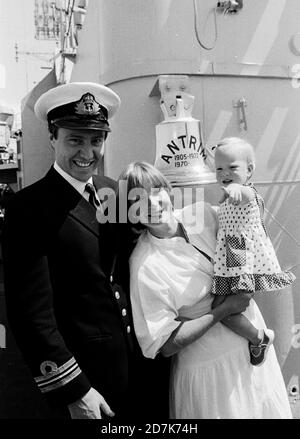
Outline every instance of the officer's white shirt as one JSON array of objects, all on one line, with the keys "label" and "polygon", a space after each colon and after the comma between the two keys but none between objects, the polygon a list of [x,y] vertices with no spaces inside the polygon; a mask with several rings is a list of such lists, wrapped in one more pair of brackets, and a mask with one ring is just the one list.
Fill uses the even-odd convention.
[{"label": "officer's white shirt", "polygon": [[[93,180],[91,176],[88,180],[89,181],[83,182],[78,180],[71,176],[67,173],[58,165],[56,161],[55,161],[54,165],[54,169],[70,184],[79,192],[81,196],[83,196],[88,202],[89,196],[89,194],[85,191],[85,187],[87,183],[93,184]],[[96,193],[96,198],[100,201],[98,197],[97,192]]]}]

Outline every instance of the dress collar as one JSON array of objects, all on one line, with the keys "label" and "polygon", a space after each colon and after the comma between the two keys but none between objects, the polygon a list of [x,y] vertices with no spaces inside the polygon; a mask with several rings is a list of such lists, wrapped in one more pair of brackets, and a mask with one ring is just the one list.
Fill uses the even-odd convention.
[{"label": "dress collar", "polygon": [[[185,237],[179,236],[175,236],[167,238],[161,238],[157,237],[150,233],[150,231],[146,229],[146,235],[150,242],[151,242],[156,245],[170,248],[175,247],[180,243],[185,243],[186,241]],[[175,210],[174,213],[175,218],[177,219],[180,224],[181,222],[181,211],[179,210]]]}]

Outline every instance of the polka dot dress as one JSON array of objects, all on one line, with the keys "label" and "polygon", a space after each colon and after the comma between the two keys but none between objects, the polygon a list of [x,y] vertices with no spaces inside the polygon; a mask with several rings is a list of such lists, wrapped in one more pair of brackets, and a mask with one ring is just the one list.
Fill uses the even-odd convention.
[{"label": "polka dot dress", "polygon": [[289,285],[294,281],[295,277],[292,273],[282,271],[278,261],[272,244],[268,236],[261,218],[259,205],[263,205],[263,200],[252,185],[251,186],[255,194],[255,198],[245,205],[234,206],[226,199],[221,205],[218,213],[219,219],[219,227],[215,257],[214,268],[214,277],[212,289],[212,293],[218,295],[237,294],[240,290],[255,291],[262,290],[269,291],[281,289]]}]

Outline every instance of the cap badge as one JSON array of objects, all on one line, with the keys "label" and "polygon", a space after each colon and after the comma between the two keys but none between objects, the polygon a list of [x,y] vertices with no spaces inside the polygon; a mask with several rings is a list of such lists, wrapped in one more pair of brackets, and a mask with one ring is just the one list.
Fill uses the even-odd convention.
[{"label": "cap badge", "polygon": [[85,93],[81,98],[75,107],[75,114],[80,115],[88,116],[92,116],[97,115],[100,120],[106,120],[106,118],[101,110],[101,106],[100,105],[95,99],[93,95],[89,93]]}]

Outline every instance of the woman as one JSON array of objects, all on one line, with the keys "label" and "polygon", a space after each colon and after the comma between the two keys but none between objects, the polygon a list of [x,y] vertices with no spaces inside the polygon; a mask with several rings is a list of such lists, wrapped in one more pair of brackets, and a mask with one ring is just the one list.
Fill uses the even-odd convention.
[{"label": "woman", "polygon": [[[236,296],[230,296],[221,304],[211,310],[212,298],[210,291],[213,272],[212,258],[214,254],[217,226],[215,212],[208,204],[202,203],[173,212],[170,196],[171,188],[161,173],[152,166],[143,162],[136,162],[129,165],[120,178],[127,181],[128,198],[133,200],[128,212],[129,220],[137,224],[138,228],[143,229],[130,259],[131,295],[135,331],[145,357],[153,358],[160,352],[166,356],[172,356],[172,371],[170,383],[170,417],[178,419],[193,419],[292,418],[284,383],[273,346],[270,347],[268,358],[260,368],[250,365],[247,341],[233,332],[220,322],[226,316],[246,310],[245,314],[254,325],[266,326],[253,298],[249,302],[250,294],[242,293]],[[195,206],[204,220],[202,225],[190,223]]]}]

